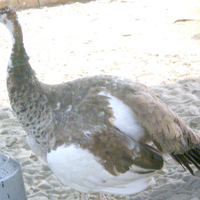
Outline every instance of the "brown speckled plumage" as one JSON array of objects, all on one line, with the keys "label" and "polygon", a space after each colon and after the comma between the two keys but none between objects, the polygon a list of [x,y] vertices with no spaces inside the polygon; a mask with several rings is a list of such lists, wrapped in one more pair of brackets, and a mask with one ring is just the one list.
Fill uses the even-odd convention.
[{"label": "brown speckled plumage", "polygon": [[[189,166],[193,163],[199,170],[200,166],[199,152],[200,136],[192,131],[189,127],[184,124],[182,120],[148,90],[147,87],[141,84],[124,78],[102,75],[82,78],[69,82],[57,85],[47,85],[41,82],[36,78],[35,74],[28,61],[28,57],[24,48],[21,28],[18,22],[16,14],[11,8],[0,9],[0,18],[6,26],[8,21],[12,24],[11,34],[14,39],[13,47],[8,68],[7,86],[11,105],[14,112],[21,125],[37,145],[39,156],[45,157],[50,152],[65,144],[66,147],[73,144],[78,148],[89,151],[98,161],[106,171],[115,176],[126,173],[134,165],[144,169],[143,171],[134,171],[134,173],[143,174],[152,172],[161,169],[163,165],[163,161],[161,153],[168,153],[183,166],[185,166],[193,175],[193,169]],[[127,105],[136,118],[137,122],[145,134],[138,141],[131,137],[115,126],[114,121],[116,117],[110,103],[110,98],[105,95],[101,95],[101,92],[111,95]],[[154,142],[154,147],[149,146],[148,142]]]}]

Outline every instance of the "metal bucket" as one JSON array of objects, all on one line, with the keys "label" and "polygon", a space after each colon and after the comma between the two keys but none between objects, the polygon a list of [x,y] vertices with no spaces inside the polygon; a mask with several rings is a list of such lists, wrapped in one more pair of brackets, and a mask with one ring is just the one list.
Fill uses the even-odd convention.
[{"label": "metal bucket", "polygon": [[21,169],[20,164],[14,160],[0,153],[0,200],[27,200],[24,183],[23,181]]}]

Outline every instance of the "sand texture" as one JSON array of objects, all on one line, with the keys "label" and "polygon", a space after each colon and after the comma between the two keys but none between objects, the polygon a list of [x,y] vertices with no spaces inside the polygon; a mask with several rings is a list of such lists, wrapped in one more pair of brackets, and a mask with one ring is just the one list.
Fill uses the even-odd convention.
[{"label": "sand texture", "polygon": [[[30,62],[33,68],[37,73],[39,79],[50,84],[59,83],[81,77],[97,74],[109,74],[123,76],[139,81],[145,84],[173,110],[179,114],[191,128],[200,133],[200,5],[200,1],[170,0],[166,1],[154,0],[125,0],[117,1],[101,0],[84,3],[79,2],[53,7],[47,7],[18,11],[19,19],[23,29],[25,46],[30,58]],[[62,186],[45,164],[44,164],[33,155],[26,142],[26,134],[19,125],[13,115],[8,100],[6,88],[6,73],[8,59],[11,51],[11,39],[8,31],[0,23],[0,63],[1,67],[0,80],[0,136],[1,140],[0,145],[1,153],[9,155],[21,164],[28,198],[30,200],[37,200],[78,199],[78,193],[71,188]],[[165,156],[166,163],[163,169],[154,174],[156,184],[140,194],[124,197],[107,195],[108,199],[145,200],[200,200],[200,172],[196,172],[194,177],[184,170],[168,156]],[[90,199],[96,199],[92,195]]]}]

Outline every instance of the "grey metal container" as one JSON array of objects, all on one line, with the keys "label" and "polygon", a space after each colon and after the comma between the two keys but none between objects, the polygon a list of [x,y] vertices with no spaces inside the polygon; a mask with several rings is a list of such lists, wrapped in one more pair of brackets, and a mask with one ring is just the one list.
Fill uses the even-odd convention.
[{"label": "grey metal container", "polygon": [[0,200],[27,200],[24,183],[23,181],[21,169],[20,164],[14,160],[0,153]]}]

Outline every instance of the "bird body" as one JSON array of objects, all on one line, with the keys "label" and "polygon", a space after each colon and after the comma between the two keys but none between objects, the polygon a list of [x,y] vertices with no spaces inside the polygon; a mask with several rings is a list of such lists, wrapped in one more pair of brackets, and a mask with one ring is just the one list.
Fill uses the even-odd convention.
[{"label": "bird body", "polygon": [[199,170],[200,166],[200,153],[199,148],[200,140],[200,136],[192,131],[183,121],[152,93],[148,89],[145,85],[125,78],[107,75],[101,75],[89,77],[85,77],[61,84],[55,85],[48,85],[39,81],[29,63],[27,54],[23,44],[23,38],[21,28],[14,10],[8,7],[0,10],[0,21],[7,26],[13,39],[13,47],[8,66],[7,86],[11,105],[15,115],[28,134],[27,140],[30,147],[36,155],[41,157],[49,166],[52,171],[64,185],[68,185],[77,190],[84,193],[96,192],[127,195],[139,192],[147,188],[152,182],[152,174],[157,170],[161,169],[163,165],[163,161],[162,154],[168,153],[185,168],[187,168],[193,175],[193,170],[190,165],[194,164]]},{"label": "bird body", "polygon": [[109,194],[113,194],[128,195],[139,192],[147,188],[153,181],[151,178],[152,173],[144,174],[138,174],[133,172],[140,171],[146,172],[145,170],[139,167],[133,166],[127,172],[123,173],[119,173],[118,175],[114,175],[105,170],[103,166],[99,163],[99,159],[90,153],[88,150],[79,148],[73,144],[67,147],[65,145],[58,147],[55,151],[51,151],[47,156],[47,161],[52,171],[59,179],[64,185],[68,185],[73,188],[83,193],[100,192]]}]

